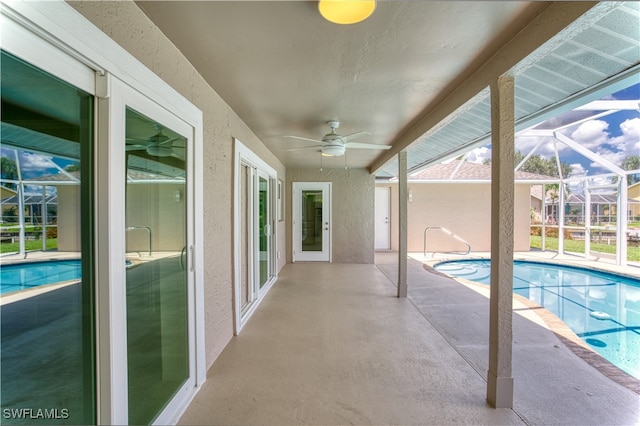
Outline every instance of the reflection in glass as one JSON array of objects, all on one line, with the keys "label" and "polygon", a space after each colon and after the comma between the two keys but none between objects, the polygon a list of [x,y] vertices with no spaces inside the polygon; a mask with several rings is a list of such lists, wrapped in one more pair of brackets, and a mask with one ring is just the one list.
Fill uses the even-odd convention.
[{"label": "reflection in glass", "polygon": [[323,236],[322,219],[322,190],[303,190],[301,194],[302,198],[302,251],[322,251],[322,240]]},{"label": "reflection in glass", "polygon": [[[2,127],[1,163],[2,259],[2,296],[0,300],[1,324],[1,403],[3,424],[25,423],[25,409],[31,409],[32,415],[42,414],[41,424],[95,424],[95,386],[93,316],[93,212],[92,208],[93,120],[93,97],[3,51],[1,59]],[[42,256],[43,250],[56,250],[56,257],[67,261],[30,263],[20,274],[7,274],[14,263],[22,262],[27,255],[29,260],[49,259],[52,255]],[[68,266],[70,258],[81,264],[71,280],[59,278],[60,268]],[[44,271],[52,272],[40,282],[33,281],[31,277],[42,277]]]},{"label": "reflection in glass", "polygon": [[269,236],[268,238],[269,232],[268,226],[269,222],[269,213],[268,208],[269,204],[268,191],[269,182],[264,177],[259,177],[259,258],[260,280],[259,284],[261,289],[265,285],[269,278]]},{"label": "reflection in glass", "polygon": [[127,165],[126,188],[126,260],[129,422],[133,424],[149,424],[155,419],[188,377],[187,275],[186,264],[186,167],[185,163],[186,139],[160,124],[128,108],[126,114],[126,151]]}]

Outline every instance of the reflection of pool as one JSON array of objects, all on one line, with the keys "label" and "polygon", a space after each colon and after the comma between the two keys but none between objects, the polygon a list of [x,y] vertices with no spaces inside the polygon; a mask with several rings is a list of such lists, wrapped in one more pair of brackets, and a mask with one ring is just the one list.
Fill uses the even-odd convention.
[{"label": "reflection of pool", "polygon": [[[528,261],[514,261],[514,292],[531,300],[544,307],[556,315],[597,352],[613,364],[640,380],[640,279],[615,274],[568,266]],[[436,270],[454,276],[486,284],[490,284],[490,260],[484,259],[449,261],[435,265]]]},{"label": "reflection of pool", "polygon": [[44,285],[73,280],[81,278],[81,262],[78,258],[74,260],[58,260],[52,261],[32,262],[3,265],[0,268],[0,294],[6,294],[33,288]]}]

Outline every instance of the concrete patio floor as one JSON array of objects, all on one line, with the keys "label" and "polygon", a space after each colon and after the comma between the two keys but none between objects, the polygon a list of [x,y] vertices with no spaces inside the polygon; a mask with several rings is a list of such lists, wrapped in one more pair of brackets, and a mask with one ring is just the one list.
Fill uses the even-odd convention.
[{"label": "concrete patio floor", "polygon": [[233,338],[209,371],[207,381],[180,420],[180,424],[269,425],[320,424],[409,424],[432,425],[459,424],[491,424],[640,425],[640,395],[610,379],[576,355],[525,306],[514,304],[514,311],[527,315],[514,315],[513,373],[515,384],[514,409],[492,409],[486,403],[486,373],[488,362],[488,298],[453,279],[427,272],[416,259],[409,259],[409,298],[396,299],[397,253],[377,253],[375,265],[307,263],[288,264],[282,269],[278,280],[239,336]]}]

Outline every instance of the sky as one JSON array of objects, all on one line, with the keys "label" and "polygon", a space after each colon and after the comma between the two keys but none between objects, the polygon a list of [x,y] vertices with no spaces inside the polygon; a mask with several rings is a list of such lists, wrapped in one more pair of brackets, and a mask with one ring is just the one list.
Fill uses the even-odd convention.
[{"label": "sky", "polygon": [[[606,159],[619,166],[625,157],[633,155],[640,156],[640,104],[639,109],[618,112],[570,127],[562,131],[565,135]],[[557,142],[560,161],[571,165],[572,169],[570,176],[591,176],[610,172],[608,170],[577,153],[562,143]],[[605,99],[628,100],[640,100],[640,84],[635,85],[606,97]],[[553,128],[557,124],[570,122],[584,114],[584,112],[573,111],[543,123],[538,127]],[[529,137],[525,138],[516,138],[516,149],[526,155],[539,143],[540,138]],[[475,149],[468,157],[468,161],[480,163],[491,156],[490,145]],[[552,142],[548,142],[537,149],[536,153],[546,158],[554,158],[554,147]]]}]

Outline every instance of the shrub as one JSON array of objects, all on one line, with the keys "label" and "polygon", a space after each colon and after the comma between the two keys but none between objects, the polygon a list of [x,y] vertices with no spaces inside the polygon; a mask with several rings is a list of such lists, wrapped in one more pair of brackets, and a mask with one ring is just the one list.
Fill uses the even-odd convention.
[{"label": "shrub", "polygon": [[[559,227],[545,227],[545,236],[547,237],[558,238],[559,234]],[[542,236],[542,226],[532,226],[530,229],[530,235],[535,236]],[[569,230],[564,228],[564,240],[571,240],[573,239]]]}]

